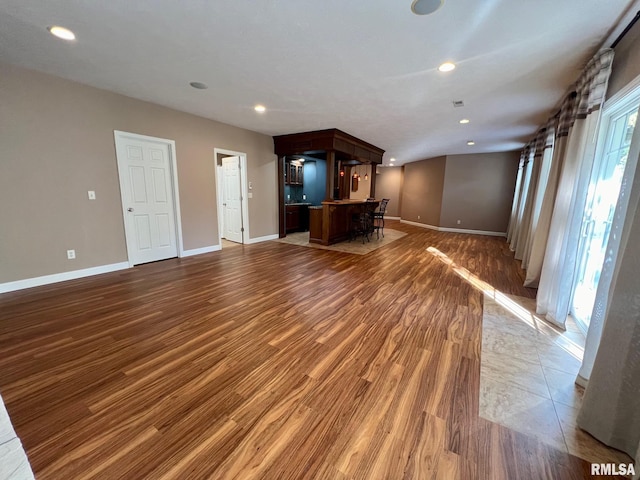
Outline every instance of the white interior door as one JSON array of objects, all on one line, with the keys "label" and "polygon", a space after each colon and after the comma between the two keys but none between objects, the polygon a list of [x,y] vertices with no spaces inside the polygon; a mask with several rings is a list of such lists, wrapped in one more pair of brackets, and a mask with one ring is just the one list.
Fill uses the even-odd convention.
[{"label": "white interior door", "polygon": [[231,156],[222,159],[222,178],[224,197],[223,203],[224,221],[224,236],[227,240],[236,242],[243,243],[242,199],[241,191],[240,160],[240,156]]},{"label": "white interior door", "polygon": [[140,137],[116,134],[116,148],[125,223],[125,231],[129,260],[133,265],[177,257],[177,241],[174,196],[172,185],[171,152],[169,144]]}]

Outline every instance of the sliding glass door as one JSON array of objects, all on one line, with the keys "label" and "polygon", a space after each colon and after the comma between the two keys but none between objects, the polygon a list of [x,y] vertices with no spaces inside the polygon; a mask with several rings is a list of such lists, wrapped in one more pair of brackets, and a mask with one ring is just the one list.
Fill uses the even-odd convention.
[{"label": "sliding glass door", "polygon": [[577,266],[571,305],[571,312],[580,327],[586,332],[589,325],[594,304],[598,283],[604,260],[612,221],[619,194],[624,171],[638,114],[638,100],[628,103],[611,114],[604,115],[602,128],[606,129],[603,145],[596,157],[592,171],[583,219]]}]

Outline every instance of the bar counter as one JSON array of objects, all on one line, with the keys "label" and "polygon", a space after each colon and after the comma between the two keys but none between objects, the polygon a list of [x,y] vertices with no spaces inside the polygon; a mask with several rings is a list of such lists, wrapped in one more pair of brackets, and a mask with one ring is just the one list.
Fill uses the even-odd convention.
[{"label": "bar counter", "polygon": [[358,200],[333,200],[331,201],[323,201],[321,206],[309,207],[310,221],[310,237],[309,242],[325,245],[331,245],[349,239],[351,232],[351,220],[353,215],[375,210],[381,201],[377,200],[370,201]]}]

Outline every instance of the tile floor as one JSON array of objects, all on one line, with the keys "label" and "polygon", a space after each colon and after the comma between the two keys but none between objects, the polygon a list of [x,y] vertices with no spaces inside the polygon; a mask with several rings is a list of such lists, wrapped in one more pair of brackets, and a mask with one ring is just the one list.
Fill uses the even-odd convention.
[{"label": "tile floor", "polygon": [[2,397],[0,397],[0,478],[10,480],[33,480],[34,478],[32,471],[20,440],[16,435],[3,402]]},{"label": "tile floor", "polygon": [[240,243],[230,241],[223,238],[221,244],[221,248],[223,249],[237,247],[242,246],[242,244]]},{"label": "tile floor", "polygon": [[496,292],[485,295],[484,302],[480,389],[480,415],[484,418],[525,434],[529,434],[554,447],[591,462],[630,463],[630,459],[626,454],[607,447],[576,426],[576,418],[584,390],[574,384],[581,362],[585,338],[574,322],[568,322],[566,333],[556,329],[535,314],[535,300],[526,298],[506,295]]},{"label": "tile floor", "polygon": [[328,246],[318,245],[320,244],[309,243],[309,232],[296,232],[288,234],[286,237],[275,240],[279,242],[291,244],[319,249],[337,251],[361,255],[365,255],[381,247],[389,244],[407,235],[406,233],[386,228],[383,236],[378,237],[375,233],[371,236],[369,241],[362,242],[361,237],[352,241],[344,241]]}]

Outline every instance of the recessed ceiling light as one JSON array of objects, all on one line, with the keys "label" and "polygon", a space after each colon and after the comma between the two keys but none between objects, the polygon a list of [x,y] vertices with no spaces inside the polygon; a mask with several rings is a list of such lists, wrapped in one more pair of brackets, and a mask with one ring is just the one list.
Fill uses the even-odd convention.
[{"label": "recessed ceiling light", "polygon": [[455,69],[456,67],[456,65],[454,63],[450,62],[445,62],[438,67],[438,70],[441,72],[449,72]]},{"label": "recessed ceiling light", "polygon": [[461,124],[466,124],[470,123],[470,120],[468,119],[462,119],[458,122]]},{"label": "recessed ceiling light", "polygon": [[414,0],[411,6],[412,12],[418,15],[427,15],[433,13],[439,9],[442,5],[444,0]]},{"label": "recessed ceiling light", "polygon": [[200,89],[203,90],[208,88],[209,87],[205,84],[201,82],[190,82],[190,86],[196,89]]},{"label": "recessed ceiling light", "polygon": [[266,111],[266,107],[263,105],[257,104],[254,108],[255,111],[259,113],[264,113]]},{"label": "recessed ceiling light", "polygon": [[475,144],[475,142],[471,140],[469,141],[467,141],[467,145],[470,146],[476,145]]},{"label": "recessed ceiling light", "polygon": [[66,28],[59,26],[47,26],[47,30],[53,35],[59,38],[70,41],[75,40],[75,34],[70,30]]}]

